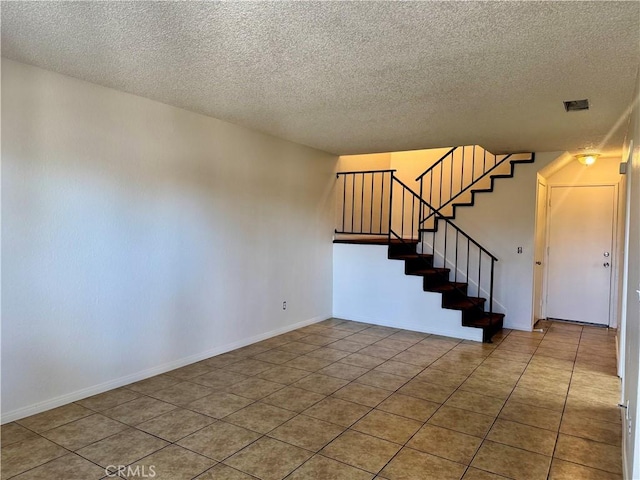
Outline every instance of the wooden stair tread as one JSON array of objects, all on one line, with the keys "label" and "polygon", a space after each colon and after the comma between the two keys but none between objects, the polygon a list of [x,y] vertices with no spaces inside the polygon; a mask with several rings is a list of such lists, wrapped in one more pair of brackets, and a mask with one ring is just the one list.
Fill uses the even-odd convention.
[{"label": "wooden stair tread", "polygon": [[490,176],[492,177],[490,178],[513,178],[514,175],[512,174],[495,174]]},{"label": "wooden stair tread", "polygon": [[428,260],[433,258],[433,254],[419,254],[415,253],[417,254],[395,254],[389,257],[390,259],[403,260],[422,259],[420,258],[426,259]]},{"label": "wooden stair tread", "polygon": [[493,313],[490,314],[485,312],[485,315],[479,318],[469,322],[465,325],[467,326],[479,328],[483,328],[495,326],[501,322],[504,318],[505,314]]},{"label": "wooden stair tread", "polygon": [[469,297],[459,300],[451,301],[446,303],[445,308],[459,310],[464,310],[481,306],[486,302],[486,298],[474,297]]},{"label": "wooden stair tread", "polygon": [[406,273],[409,275],[414,275],[421,276],[449,274],[450,273],[450,269],[446,268],[429,268],[427,269],[421,269],[413,271]]},{"label": "wooden stair tread", "polygon": [[455,282],[449,282],[445,284],[429,287],[429,291],[442,293],[457,290],[462,290],[467,287],[467,283]]},{"label": "wooden stair tread", "polygon": [[[389,239],[386,237],[382,238],[378,237],[366,238],[358,237],[354,234],[354,238],[346,238],[348,237],[334,239],[333,242],[335,244],[359,244],[382,245],[416,245],[419,243],[418,240],[411,240]],[[346,234],[340,234],[343,235],[348,235]]]},{"label": "wooden stair tread", "polygon": [[508,161],[512,164],[519,164],[534,163],[535,161],[535,159],[530,158],[528,159],[518,159],[510,160]]},{"label": "wooden stair tread", "polygon": [[417,240],[409,239],[403,239],[393,238],[388,241],[389,244],[396,245],[400,245],[404,244],[409,245],[416,245],[420,242],[416,239]]}]

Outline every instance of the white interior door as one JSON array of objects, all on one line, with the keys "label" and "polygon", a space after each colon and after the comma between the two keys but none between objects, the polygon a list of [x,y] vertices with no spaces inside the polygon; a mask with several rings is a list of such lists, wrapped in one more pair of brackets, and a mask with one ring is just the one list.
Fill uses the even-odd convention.
[{"label": "white interior door", "polygon": [[547,317],[561,319],[608,325],[610,320],[611,278],[614,251],[613,246],[615,203],[616,195],[615,186],[573,186],[569,187],[551,186],[550,193],[548,236],[547,281],[546,309]]}]

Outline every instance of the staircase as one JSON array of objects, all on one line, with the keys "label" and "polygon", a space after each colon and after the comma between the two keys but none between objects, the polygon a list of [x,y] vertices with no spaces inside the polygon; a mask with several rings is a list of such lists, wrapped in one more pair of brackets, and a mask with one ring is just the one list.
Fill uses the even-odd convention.
[{"label": "staircase", "polygon": [[457,207],[473,207],[476,194],[493,191],[496,179],[513,177],[517,163],[533,163],[534,154],[504,155],[500,157],[484,153],[480,158],[477,147],[455,147],[416,179],[421,184],[418,194],[396,176],[395,170],[348,172],[338,172],[338,209],[335,243],[371,243],[388,245],[388,259],[403,261],[405,274],[422,277],[423,291],[442,294],[442,308],[461,311],[463,326],[482,329],[482,340],[489,343],[493,335],[502,329],[504,314],[495,311],[494,284],[495,263],[499,260],[469,235],[453,223]]},{"label": "staircase", "polygon": [[504,314],[485,311],[486,298],[472,296],[469,292],[469,283],[452,281],[450,268],[434,267],[434,256],[430,254],[415,253],[419,242],[406,242],[397,240],[389,242],[388,251],[388,259],[405,261],[405,274],[423,277],[423,291],[440,293],[442,297],[442,308],[462,311],[462,326],[481,328],[483,332],[483,342],[490,342],[493,335],[502,329]]}]

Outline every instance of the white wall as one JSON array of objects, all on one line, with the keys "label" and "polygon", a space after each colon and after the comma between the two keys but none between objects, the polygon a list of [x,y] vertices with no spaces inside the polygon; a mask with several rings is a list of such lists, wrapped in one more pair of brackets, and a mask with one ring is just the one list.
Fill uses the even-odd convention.
[{"label": "white wall", "polygon": [[626,210],[627,214],[625,248],[626,254],[621,322],[620,326],[624,359],[624,366],[622,370],[622,403],[627,405],[623,430],[623,452],[625,479],[640,479],[640,423],[637,418],[640,414],[639,399],[640,353],[640,298],[636,290],[640,291],[640,108],[638,103],[640,98],[640,75],[637,81],[631,120],[624,148],[625,160],[630,159],[629,169],[626,176],[628,192],[626,199]]},{"label": "white wall", "polygon": [[163,371],[332,315],[332,213],[336,157],[204,116],[11,61],[2,60],[2,294],[2,421],[6,422]]},{"label": "white wall", "polygon": [[340,318],[466,339],[482,341],[482,330],[474,328],[462,326],[461,312],[441,308],[442,294],[423,291],[423,277],[404,275],[404,261],[387,259],[387,246],[370,245],[334,244],[333,263],[334,276],[333,291],[333,316]]}]

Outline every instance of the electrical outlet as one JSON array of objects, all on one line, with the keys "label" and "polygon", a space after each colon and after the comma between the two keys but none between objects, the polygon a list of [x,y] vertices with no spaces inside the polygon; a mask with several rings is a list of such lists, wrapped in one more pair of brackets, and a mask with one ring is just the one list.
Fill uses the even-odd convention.
[{"label": "electrical outlet", "polygon": [[517,252],[518,254],[522,254],[523,252],[523,247],[517,247]]},{"label": "electrical outlet", "polygon": [[282,305],[282,309],[285,310],[287,309],[287,302],[285,301],[283,301]]}]

